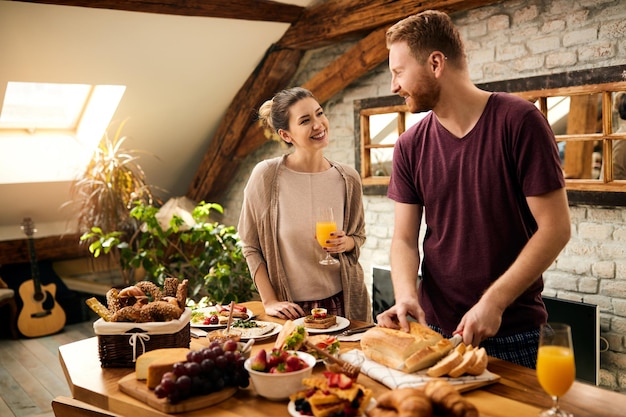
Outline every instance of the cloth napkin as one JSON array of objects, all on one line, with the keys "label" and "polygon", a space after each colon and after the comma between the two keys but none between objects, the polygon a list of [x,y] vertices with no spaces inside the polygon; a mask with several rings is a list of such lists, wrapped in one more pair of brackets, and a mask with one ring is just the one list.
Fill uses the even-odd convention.
[{"label": "cloth napkin", "polygon": [[[410,374],[405,373],[388,367],[368,359],[365,356],[361,351],[354,349],[341,354],[339,358],[356,365],[361,362],[361,372],[371,378],[381,383],[391,389],[409,387],[418,387],[424,385],[433,378],[426,375],[425,370]],[[486,370],[481,375],[475,376],[464,376],[456,378],[441,377],[436,379],[446,379],[450,384],[459,385],[482,381],[486,382],[498,380],[499,376]]]}]

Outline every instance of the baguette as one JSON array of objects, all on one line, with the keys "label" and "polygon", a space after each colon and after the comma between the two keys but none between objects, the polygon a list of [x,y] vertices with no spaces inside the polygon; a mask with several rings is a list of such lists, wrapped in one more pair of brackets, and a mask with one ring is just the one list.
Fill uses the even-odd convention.
[{"label": "baguette", "polygon": [[410,322],[410,332],[380,327],[375,327],[366,331],[363,335],[360,342],[361,348],[366,357],[388,367],[410,373],[423,369],[435,363],[453,349],[452,343],[434,330],[415,322]]}]

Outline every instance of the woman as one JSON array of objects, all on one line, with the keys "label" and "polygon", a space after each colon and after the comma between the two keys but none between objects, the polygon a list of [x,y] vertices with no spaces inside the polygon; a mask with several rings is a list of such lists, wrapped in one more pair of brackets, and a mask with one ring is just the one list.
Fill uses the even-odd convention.
[{"label": "woman", "polygon": [[[327,313],[358,320],[371,321],[371,304],[364,280],[363,271],[359,263],[360,248],[365,241],[361,178],[354,168],[328,160],[322,155],[329,142],[329,122],[320,105],[310,91],[297,87],[279,92],[259,108],[259,117],[267,128],[276,133],[293,151],[285,155],[260,162],[253,170],[244,191],[244,199],[238,227],[245,257],[267,314],[284,319],[295,319],[309,314],[312,308],[327,308]],[[326,254],[315,238],[315,214],[318,207],[333,207],[336,223],[344,226],[333,233],[326,250],[340,261],[334,265],[322,265],[318,262]]]}]

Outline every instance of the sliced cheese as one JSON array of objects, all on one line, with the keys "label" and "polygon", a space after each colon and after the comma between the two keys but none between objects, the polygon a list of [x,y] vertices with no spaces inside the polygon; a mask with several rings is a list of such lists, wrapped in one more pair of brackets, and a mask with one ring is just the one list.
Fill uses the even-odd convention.
[{"label": "sliced cheese", "polygon": [[[164,372],[158,375],[164,367],[170,370],[176,362],[186,361],[186,357],[190,349],[186,348],[162,348],[149,351],[141,355],[137,358],[135,366],[136,378],[138,380],[148,380],[148,387],[153,383],[152,389],[159,383]],[[158,376],[158,381],[154,385],[154,378]]]}]

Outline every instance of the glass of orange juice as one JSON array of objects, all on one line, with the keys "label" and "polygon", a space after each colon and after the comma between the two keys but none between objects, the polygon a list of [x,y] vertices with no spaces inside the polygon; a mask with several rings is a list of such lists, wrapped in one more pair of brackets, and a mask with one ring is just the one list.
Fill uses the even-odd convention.
[{"label": "glass of orange juice", "polygon": [[[326,242],[332,238],[331,233],[337,230],[336,222],[335,222],[332,208],[328,207],[323,207],[318,210],[316,221],[316,237],[318,242],[322,248],[332,246]],[[324,265],[330,265],[337,264],[340,262],[331,256],[329,252],[326,252],[326,256],[321,260],[319,262]]]},{"label": "glass of orange juice", "polygon": [[569,325],[562,323],[548,323],[541,328],[536,368],[538,380],[544,391],[552,397],[553,405],[551,409],[543,411],[539,416],[544,417],[554,416],[571,417],[573,415],[564,411],[559,407],[559,397],[563,396],[569,389],[573,383],[575,378],[575,365],[572,341],[571,329]]}]

